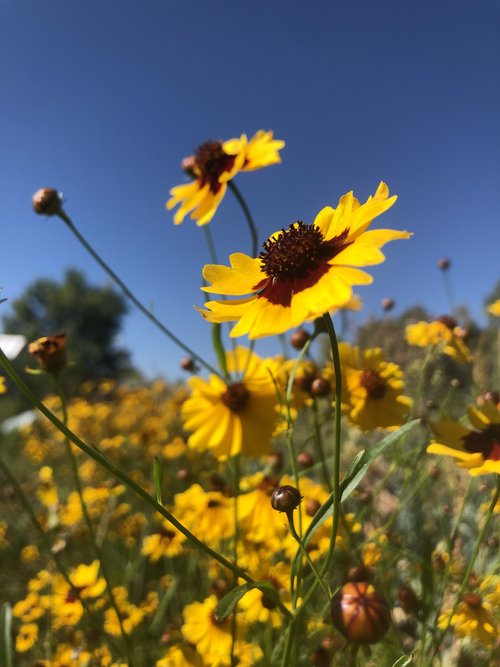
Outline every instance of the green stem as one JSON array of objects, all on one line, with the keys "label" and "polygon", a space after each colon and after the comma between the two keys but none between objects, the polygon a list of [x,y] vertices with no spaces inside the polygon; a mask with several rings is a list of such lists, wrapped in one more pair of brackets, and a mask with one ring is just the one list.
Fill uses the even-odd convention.
[{"label": "green stem", "polygon": [[293,511],[291,512],[287,512],[287,516],[289,524],[289,529],[291,534],[298,544],[300,549],[305,557],[318,584],[322,589],[325,593],[329,601],[331,597],[331,592],[319,574],[308,552],[296,530],[294,524],[293,515]]},{"label": "green stem", "polygon": [[314,437],[316,452],[320,462],[322,471],[324,484],[331,494],[332,489],[331,482],[326,461],[322,440],[319,420],[317,399],[313,399],[314,432]]},{"label": "green stem", "polygon": [[250,231],[252,242],[252,257],[256,257],[258,248],[258,232],[249,209],[249,208],[239,190],[232,180],[228,181],[228,186],[235,196],[242,209],[248,225]]},{"label": "green stem", "polygon": [[61,209],[57,214],[65,223],[79,241],[103,269],[142,313],[152,322],[171,340],[188,354],[196,360],[209,371],[220,377],[220,373],[216,370],[194,351],[184,343],[176,336],[142,304],[118,276],[98,254],[77,229],[68,215]]},{"label": "green stem", "polygon": [[181,532],[198,550],[202,551],[238,576],[249,582],[255,582],[247,573],[234,565],[199,539],[192,533],[163,506],[144,489],[116,466],[98,449],[85,443],[69,429],[40,401],[20,377],[2,350],[0,348],[0,365],[28,400],[60,431],[72,442],[94,460],[107,470],[116,478],[122,482]]},{"label": "green stem", "polygon": [[438,635],[433,656],[437,655],[443,638],[450,626],[453,617],[462,599],[463,594],[466,588],[481,546],[494,514],[494,510],[500,496],[500,475],[496,474],[496,488],[485,517],[484,522],[475,544],[467,567],[465,572],[458,592],[457,592],[453,606],[449,613],[446,626]]},{"label": "green stem", "polygon": [[[237,567],[238,557],[238,543],[239,537],[238,514],[238,502],[240,490],[240,455],[238,454],[231,458],[230,463],[233,480],[233,517],[234,525],[233,548],[233,559],[235,567]],[[235,667],[236,663],[236,658],[234,653],[237,636],[237,619],[236,608],[232,616],[231,629],[232,636],[230,661],[231,667]],[[237,586],[238,580],[235,575],[234,585]]]},{"label": "green stem", "polygon": [[[80,501],[82,512],[92,545],[99,561],[101,569],[106,585],[111,605],[115,612],[119,623],[121,633],[123,637],[128,660],[130,665],[133,666],[133,660],[132,649],[129,636],[125,630],[123,623],[122,615],[114,596],[110,578],[103,556],[102,551],[97,542],[94,529],[83,495],[83,491],[78,468],[78,464],[69,439],[66,436],[65,441],[66,449],[73,475],[75,485]],[[66,398],[62,385],[59,374],[52,374],[55,388],[61,403],[63,418],[63,423],[67,428],[68,424],[68,414]]]}]

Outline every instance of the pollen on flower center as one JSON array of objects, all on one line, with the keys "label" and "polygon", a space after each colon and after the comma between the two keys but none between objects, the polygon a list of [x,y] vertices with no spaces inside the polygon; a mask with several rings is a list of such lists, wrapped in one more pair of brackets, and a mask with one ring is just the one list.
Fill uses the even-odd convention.
[{"label": "pollen on flower center", "polygon": [[208,184],[211,191],[215,194],[220,190],[221,186],[219,179],[223,173],[231,171],[234,165],[235,157],[224,152],[222,142],[218,141],[210,141],[200,145],[195,154],[195,171],[199,172],[200,182],[201,187]]},{"label": "pollen on flower center", "polygon": [[373,399],[380,399],[385,395],[387,387],[384,379],[374,370],[362,370],[360,383],[366,390],[369,397]]},{"label": "pollen on flower center", "polygon": [[480,453],[484,459],[488,459],[496,461],[500,461],[500,424],[490,424],[485,430],[478,432],[472,431],[461,438],[465,449],[468,453]]},{"label": "pollen on flower center", "polygon": [[228,385],[227,390],[222,394],[221,399],[224,405],[234,412],[238,412],[244,409],[246,406],[250,397],[250,393],[243,383],[233,383]]}]

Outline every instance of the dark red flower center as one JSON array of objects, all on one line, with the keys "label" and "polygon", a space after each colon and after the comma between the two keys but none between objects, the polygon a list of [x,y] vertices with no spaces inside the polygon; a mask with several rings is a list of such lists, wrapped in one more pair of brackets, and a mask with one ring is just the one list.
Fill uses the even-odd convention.
[{"label": "dark red flower center", "polygon": [[195,154],[195,172],[200,180],[200,186],[202,187],[208,184],[210,189],[213,194],[217,194],[222,185],[219,181],[220,176],[225,172],[230,172],[234,165],[235,157],[224,152],[222,142],[218,141],[210,141],[201,145],[197,150]]},{"label": "dark red flower center", "polygon": [[265,242],[259,256],[261,260],[263,269],[268,277],[254,287],[252,291],[257,291],[261,290],[259,296],[265,297],[271,303],[284,306],[289,306],[293,295],[316,284],[319,280],[330,268],[328,262],[353,242],[347,242],[349,230],[345,230],[338,236],[326,241],[320,229],[315,225],[297,221],[286,230],[282,229],[277,236]]},{"label": "dark red flower center", "polygon": [[469,593],[471,594],[468,594],[464,595],[463,600],[470,608],[476,608],[476,609],[482,606],[482,601],[481,597],[477,594]]},{"label": "dark red flower center", "polygon": [[366,389],[369,398],[376,399],[381,399],[385,395],[387,387],[385,380],[374,370],[367,369],[362,371],[360,382],[362,386]]},{"label": "dark red flower center", "polygon": [[443,315],[436,320],[440,322],[446,326],[449,330],[453,331],[453,330],[457,325],[457,323],[455,319],[448,315]]},{"label": "dark red flower center", "polygon": [[221,399],[224,405],[234,412],[238,412],[244,409],[247,404],[250,397],[250,393],[243,383],[232,383],[227,386],[227,390],[222,394]]},{"label": "dark red flower center", "polygon": [[175,533],[172,531],[166,528],[161,528],[159,532],[161,538],[166,540],[170,542],[175,537]]},{"label": "dark red flower center", "polygon": [[500,461],[500,424],[490,424],[487,428],[482,431],[473,431],[462,437],[463,445],[465,450],[470,453],[480,453],[486,461],[486,459],[496,461]]}]

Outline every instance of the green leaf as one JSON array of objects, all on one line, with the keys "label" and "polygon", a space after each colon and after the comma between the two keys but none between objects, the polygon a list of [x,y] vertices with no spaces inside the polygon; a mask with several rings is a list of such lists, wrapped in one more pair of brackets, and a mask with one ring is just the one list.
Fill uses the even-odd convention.
[{"label": "green leaf", "polygon": [[163,469],[163,465],[159,457],[155,455],[154,460],[154,483],[156,494],[157,502],[162,505],[163,504],[162,499]]},{"label": "green leaf", "polygon": [[250,590],[254,588],[257,588],[263,591],[266,595],[268,597],[278,604],[280,602],[278,594],[275,588],[268,581],[262,581],[260,582],[249,582],[236,587],[220,600],[215,609],[215,615],[218,620],[222,620],[232,613],[240,599]]},{"label": "green leaf", "polygon": [[412,654],[408,654],[401,657],[395,662],[393,663],[392,667],[405,667],[413,662],[413,656]]},{"label": "green leaf", "polygon": [[2,607],[1,612],[1,624],[3,627],[3,645],[2,649],[3,659],[2,664],[6,667],[13,667],[12,629],[12,611],[9,603],[5,603]]}]

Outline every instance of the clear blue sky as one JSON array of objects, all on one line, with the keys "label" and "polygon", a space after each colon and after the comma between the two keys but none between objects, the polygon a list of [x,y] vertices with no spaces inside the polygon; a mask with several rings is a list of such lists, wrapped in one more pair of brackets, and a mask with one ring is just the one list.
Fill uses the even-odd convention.
[{"label": "clear blue sky", "polygon": [[[334,0],[306,3],[281,0],[259,1],[177,2],[166,0],[0,0],[0,151],[1,284],[5,298],[16,299],[30,282],[41,276],[62,277],[65,267],[79,267],[93,283],[106,283],[106,277],[59,220],[36,217],[31,208],[31,194],[41,186],[54,186],[64,193],[67,211],[81,231],[141,299],[183,339],[211,359],[209,329],[192,307],[204,303],[199,289],[202,265],[209,260],[203,232],[189,220],[176,228],[164,206],[170,188],[184,181],[179,162],[203,141],[271,129],[287,142],[282,165],[239,176],[236,181],[251,207],[262,238],[299,218],[311,223],[316,213],[351,188],[363,201],[384,179],[400,200],[376,225],[414,231],[413,239],[388,245],[386,263],[374,269],[374,285],[359,290],[366,306],[359,320],[379,311],[380,298],[389,295],[397,301],[397,312],[419,301],[437,315],[449,310],[436,261],[444,255],[452,259],[451,277],[457,302],[466,304],[482,323],[482,301],[499,278],[500,74],[500,5],[497,0]],[[180,352],[132,308],[122,337],[135,362],[149,374],[176,375]],[[249,252],[250,242],[239,207],[229,193],[211,225],[221,262],[233,251]],[[269,341],[257,345],[262,354],[279,348]]]}]

